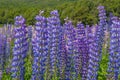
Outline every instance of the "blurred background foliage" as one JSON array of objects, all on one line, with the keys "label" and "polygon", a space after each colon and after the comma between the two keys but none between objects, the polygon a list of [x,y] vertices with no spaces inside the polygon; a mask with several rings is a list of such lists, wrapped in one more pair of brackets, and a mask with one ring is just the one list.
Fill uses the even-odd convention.
[{"label": "blurred background foliage", "polygon": [[13,25],[14,21],[14,17],[18,15],[22,15],[26,18],[28,26],[29,25],[34,25],[35,20],[34,17],[38,14],[39,10],[45,10],[45,12],[44,14],[46,17],[49,16],[49,12],[52,10],[56,9],[60,11],[59,12],[62,23],[64,22],[64,18],[68,17],[67,16],[75,23],[79,21],[81,21],[85,24],[90,24],[88,25],[96,24],[98,21],[98,12],[97,7],[98,5],[102,5],[105,6],[107,13],[108,16],[111,11],[114,15],[119,16],[120,12],[120,0],[0,0],[0,24],[12,23]]}]

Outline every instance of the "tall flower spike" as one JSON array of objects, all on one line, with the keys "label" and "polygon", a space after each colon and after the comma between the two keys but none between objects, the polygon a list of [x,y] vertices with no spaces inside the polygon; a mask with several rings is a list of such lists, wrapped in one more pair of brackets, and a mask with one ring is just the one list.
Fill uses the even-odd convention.
[{"label": "tall flower spike", "polygon": [[99,13],[99,18],[100,20],[96,34],[96,37],[94,42],[91,46],[89,50],[89,54],[90,52],[89,57],[90,57],[89,62],[88,71],[87,80],[97,80],[98,71],[99,67],[99,63],[102,57],[102,47],[104,35],[104,30],[106,29],[105,25],[106,27],[106,14],[104,8],[104,6],[100,6],[98,7]]},{"label": "tall flower spike", "polygon": [[[50,68],[51,61],[50,60],[50,53],[52,41],[51,42],[52,38],[52,33],[51,22],[50,24],[51,18],[49,16],[47,19],[47,34],[48,36],[47,41],[48,45],[47,43],[48,47],[48,57],[47,62],[48,60],[48,67],[47,65],[48,70],[47,71],[47,75],[51,77],[51,74],[49,74],[51,69]],[[47,79],[49,79],[48,77]]]},{"label": "tall flower spike", "polygon": [[[37,45],[36,40],[36,36],[33,36],[32,39],[32,47],[33,45],[32,49],[33,53],[33,58],[32,71],[32,75],[31,80],[36,80],[38,76],[38,71],[40,70],[38,68],[39,64],[38,66],[39,60],[39,55],[37,47],[36,43]],[[35,34],[35,33],[34,32],[34,34]]]},{"label": "tall flower spike", "polygon": [[12,65],[11,63],[12,68],[11,69],[12,75],[11,75],[13,79],[19,79],[19,74],[18,76],[19,68],[20,58],[20,54],[21,52],[20,51],[21,45],[20,45],[22,41],[20,38],[22,35],[22,33],[21,35],[19,31],[21,31],[21,28],[16,28],[14,32],[15,32],[14,39],[15,37],[14,45],[13,52]]},{"label": "tall flower spike", "polygon": [[66,46],[65,39],[64,35],[65,31],[64,27],[60,26],[62,27],[59,27],[59,51],[58,55],[59,53],[58,58],[59,56],[58,61],[60,74],[60,79],[62,80],[66,78],[64,78],[65,76],[65,72],[64,74],[65,69],[65,65],[66,59],[65,60],[66,56]]},{"label": "tall flower spike", "polygon": [[72,24],[72,21],[66,19],[65,24],[64,22],[65,31],[65,35],[66,39],[65,37],[66,41],[66,45],[67,49],[66,47],[67,51],[66,56],[67,54],[66,61],[65,74],[65,79],[69,80],[75,78],[74,73],[73,75],[74,69],[74,65],[73,60],[74,56],[73,49],[73,42],[75,38],[74,34],[73,33],[73,28],[74,28]]},{"label": "tall flower spike", "polygon": [[[41,22],[41,31],[42,29],[41,34],[41,38],[42,36],[41,41],[42,41],[40,45],[43,45],[41,47],[42,49],[40,50],[42,50],[40,62],[40,70],[41,78],[40,76],[41,80],[45,79],[44,78],[45,73],[47,70],[47,61],[48,53],[48,49],[47,36],[48,38],[47,29],[46,18],[44,17],[42,17]],[[42,10],[42,12],[43,12],[43,11]]]},{"label": "tall flower spike", "polygon": [[48,37],[49,36],[48,32],[47,28],[48,30],[47,24],[47,20],[44,16],[43,18],[43,22],[44,20],[43,24],[44,23],[42,27],[43,29],[43,48],[42,61],[41,59],[42,65],[43,67],[41,71],[43,75],[44,73],[44,76],[46,72],[47,74],[48,64],[48,59],[49,55],[48,57],[49,50],[49,46]]},{"label": "tall flower spike", "polygon": [[38,79],[43,80],[44,78],[43,79],[44,75],[44,72],[45,68],[43,58],[44,53],[43,55],[44,51],[43,52],[44,43],[44,39],[43,41],[44,37],[44,34],[43,36],[44,30],[42,29],[46,26],[45,19],[41,14],[43,13],[41,11],[40,14],[35,17],[35,18],[37,21],[35,25],[36,25],[35,29],[36,33],[36,41],[35,39],[36,43],[34,44],[36,44],[33,48],[35,49],[34,54],[34,60],[32,68],[33,70],[32,71],[33,75],[32,73],[32,78],[30,79],[34,80]]},{"label": "tall flower spike", "polygon": [[34,61],[36,62],[33,62],[33,71],[32,80],[37,79],[44,80],[44,77],[46,70],[48,52],[48,45],[47,40],[48,36],[47,29],[46,18],[42,16],[42,13],[45,11],[40,11],[40,14],[35,17],[36,21],[37,19],[36,25],[36,29],[35,27],[36,31],[36,40],[34,39],[36,43],[34,43],[38,45],[34,46],[36,45],[33,45],[34,53]]},{"label": "tall flower spike", "polygon": [[51,13],[51,17],[48,19],[48,23],[51,27],[52,28],[51,33],[51,42],[50,55],[50,73],[52,78],[53,74],[56,74],[57,72],[58,67],[57,69],[57,67],[58,63],[57,65],[58,60],[58,56],[57,58],[59,51],[59,41],[57,40],[59,40],[58,36],[59,36],[58,32],[59,28],[57,27],[60,27],[60,22],[59,15],[57,10],[53,10],[55,11],[51,11],[50,15]]},{"label": "tall flower spike", "polygon": [[13,55],[12,66],[11,72],[13,73],[12,76],[13,79],[17,79],[24,80],[25,69],[24,64],[25,63],[24,60],[25,59],[28,47],[28,45],[26,35],[25,20],[22,16],[18,16],[14,19],[17,20],[15,22],[16,26],[19,26],[19,28],[16,28],[15,31],[15,37],[14,35],[15,40],[14,43],[15,43],[13,51]]},{"label": "tall flower spike", "polygon": [[80,73],[81,63],[81,57],[79,51],[79,42],[78,38],[77,29],[74,28],[73,31],[74,29],[73,35],[75,33],[74,37],[75,35],[75,40],[74,38],[73,43],[74,57],[73,56],[74,63],[75,73],[76,79],[77,79]]},{"label": "tall flower spike", "polygon": [[23,35],[21,39],[22,39],[21,48],[21,56],[20,69],[21,73],[20,71],[20,76],[21,80],[24,80],[25,68],[24,63],[25,65],[25,59],[27,55],[28,49],[28,39],[27,35],[26,26],[22,26],[22,31]]},{"label": "tall flower spike", "polygon": [[109,56],[108,69],[108,77],[111,78],[113,77],[115,80],[118,80],[119,70],[119,32],[120,28],[119,27],[120,23],[117,17],[113,17],[112,23],[113,23],[111,27],[110,34],[110,51]]},{"label": "tall flower spike", "polygon": [[79,55],[81,58],[80,62],[81,61],[82,62],[81,65],[82,65],[81,70],[82,80],[85,80],[87,75],[87,71],[88,61],[89,57],[88,59],[88,44],[87,37],[86,37],[84,25],[83,25],[81,22],[77,24],[77,37],[78,43],[79,45],[78,46],[79,50],[78,48],[79,52]]},{"label": "tall flower spike", "polygon": [[[64,31],[61,25],[61,24],[58,12],[59,11],[55,10],[51,12],[51,15],[54,22],[53,23],[54,26],[56,26],[56,50],[57,48],[56,52],[56,56],[57,64],[56,62],[57,71],[58,72],[56,72],[58,76],[61,76],[62,79],[62,76],[61,75],[63,75],[63,71],[65,66],[64,67],[65,63],[64,62],[63,63],[64,59],[65,56],[63,52],[64,52],[64,51],[62,47],[64,44],[63,39],[64,41]],[[61,64],[61,65],[60,66],[60,64]]]}]

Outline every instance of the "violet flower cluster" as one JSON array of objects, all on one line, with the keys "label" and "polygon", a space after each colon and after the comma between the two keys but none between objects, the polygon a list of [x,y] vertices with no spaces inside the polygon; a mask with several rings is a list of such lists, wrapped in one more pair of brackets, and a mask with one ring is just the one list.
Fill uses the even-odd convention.
[{"label": "violet flower cluster", "polygon": [[96,31],[96,38],[95,36],[94,42],[89,48],[89,62],[88,71],[87,80],[97,80],[98,71],[99,67],[99,63],[102,57],[102,47],[104,35],[104,30],[106,29],[105,24],[106,26],[106,14],[104,8],[104,6],[100,6],[98,7],[99,13],[99,17],[100,21],[98,27],[97,31],[96,29],[97,33]]},{"label": "violet flower cluster", "polygon": [[73,28],[74,28],[72,24],[72,21],[71,21],[66,18],[65,21],[66,21],[63,26],[65,27],[65,32],[66,46],[66,61],[65,74],[65,79],[68,80],[76,78],[75,77],[73,73],[75,71],[74,66],[74,62],[73,57],[74,59],[74,52],[73,54],[74,50],[73,51],[74,47],[73,49],[74,43],[73,42],[75,38],[75,37],[73,33]]},{"label": "violet flower cluster", "polygon": [[119,29],[120,24],[120,20],[116,17],[112,17],[112,23],[110,31],[110,48],[109,55],[108,70],[108,78],[112,78],[116,80],[118,80],[119,71],[120,67],[120,61],[119,63],[120,60],[120,56],[119,58],[120,55],[120,51],[119,53],[120,49],[119,51],[120,47],[120,43],[119,45],[120,41],[119,43],[120,39],[120,27]]},{"label": "violet flower cluster", "polygon": [[88,55],[88,51],[89,47],[88,46],[88,42],[85,31],[84,25],[82,23],[78,23],[77,27],[78,29],[78,37],[77,37],[79,41],[78,45],[79,43],[79,52],[81,55],[81,60],[82,64],[81,62],[82,67],[81,68],[81,73],[80,71],[82,78],[82,80],[86,80],[87,72],[88,62],[89,58]]},{"label": "violet flower cluster", "polygon": [[46,70],[47,68],[47,64],[48,50],[48,45],[47,40],[48,36],[47,29],[47,22],[46,24],[47,21],[45,17],[43,17],[41,13],[44,11],[40,11],[40,14],[35,17],[36,21],[37,19],[35,31],[36,31],[36,37],[34,37],[33,42],[34,42],[33,45],[34,61],[33,64],[33,71],[31,72],[33,72],[32,76],[32,80],[41,79],[39,80],[44,80],[44,76],[46,71],[48,70]]},{"label": "violet flower cluster", "polygon": [[64,79],[65,75],[65,71],[64,73],[65,69],[66,63],[66,56],[67,58],[66,53],[66,42],[64,33],[65,33],[64,27],[60,27],[59,30],[59,51],[58,55],[59,59],[58,57],[59,70],[59,74],[61,75],[59,75],[61,80]]},{"label": "violet flower cluster", "polygon": [[52,77],[53,73],[54,75],[56,71],[57,73],[57,68],[58,56],[57,58],[59,51],[59,40],[58,35],[59,37],[58,31],[60,26],[60,22],[59,15],[57,10],[53,10],[55,11],[51,11],[50,15],[52,16],[50,17],[49,17],[47,21],[48,21],[48,26],[50,26],[49,30],[51,27],[51,34],[50,32],[51,37],[51,41],[50,46],[51,47],[50,50],[50,73]]},{"label": "violet flower cluster", "polygon": [[28,46],[27,38],[26,33],[27,35],[25,25],[25,19],[21,16],[17,16],[15,19],[15,25],[18,26],[20,26],[14,30],[14,34],[15,32],[14,37],[15,41],[14,42],[13,55],[11,67],[12,66],[11,70],[12,74],[13,75],[11,75],[13,79],[17,79],[24,80],[25,68],[24,66],[25,62],[24,60],[26,57]]},{"label": "violet flower cluster", "polygon": [[11,71],[12,75],[11,75],[13,79],[19,79],[19,74],[18,76],[19,69],[20,57],[21,51],[20,51],[22,39],[21,41],[20,37],[24,34],[20,34],[20,31],[22,31],[21,28],[17,28],[13,31],[15,32],[14,37],[15,38],[13,51],[13,55],[12,62],[11,67],[12,65]]}]

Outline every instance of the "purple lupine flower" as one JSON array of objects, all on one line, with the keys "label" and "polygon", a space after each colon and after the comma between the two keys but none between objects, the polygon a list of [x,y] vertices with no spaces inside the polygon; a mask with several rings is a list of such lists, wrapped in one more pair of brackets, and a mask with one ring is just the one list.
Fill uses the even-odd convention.
[{"label": "purple lupine flower", "polygon": [[47,27],[46,24],[46,18],[41,15],[41,13],[42,12],[44,11],[41,11],[40,12],[40,14],[35,17],[36,21],[37,19],[36,26],[36,38],[35,42],[36,46],[33,45],[34,52],[32,53],[34,53],[34,57],[33,70],[32,80],[38,79],[43,80],[44,80],[44,74],[46,70],[47,60],[47,53],[48,55],[47,50],[48,52],[47,47],[48,49],[47,44],[47,37],[46,30],[47,32],[46,27]]},{"label": "purple lupine flower", "polygon": [[59,73],[60,79],[63,80],[64,78],[65,72],[64,74],[65,67],[66,58],[65,60],[66,57],[66,52],[65,41],[64,32],[65,34],[64,29],[64,27],[60,26],[58,27],[59,31],[59,52],[57,58],[58,56],[57,60],[58,59]]},{"label": "purple lupine flower", "polygon": [[65,27],[65,33],[66,45],[66,49],[67,51],[66,56],[67,54],[66,61],[65,74],[65,79],[69,80],[75,78],[75,76],[73,72],[74,72],[74,60],[73,62],[74,55],[73,50],[74,52],[73,47],[74,43],[73,42],[75,39],[75,35],[74,37],[73,30],[74,28],[71,21],[69,20],[68,19],[68,18],[64,20],[66,21],[63,26]]},{"label": "purple lupine flower", "polygon": [[[93,67],[94,62],[92,61],[91,60],[92,56],[91,58],[91,53],[93,53],[93,49],[95,48],[93,45],[93,44],[95,40],[95,33],[94,35],[92,30],[93,28],[93,27],[90,28],[90,32],[88,34],[88,39],[87,37],[88,41],[89,51],[88,49],[89,53],[89,57],[88,66],[87,76],[87,80],[91,79],[89,77],[89,75],[93,75],[92,72],[92,70],[91,70]],[[90,48],[93,47],[92,49]],[[94,29],[95,29],[96,28],[94,28]]]},{"label": "purple lupine flower", "polygon": [[[81,62],[82,67],[81,68],[81,72],[80,71],[79,69],[79,74],[80,72],[82,77],[82,80],[85,80],[87,75],[87,71],[88,61],[89,60],[88,55],[88,41],[85,33],[85,29],[83,24],[82,23],[78,23],[77,26],[77,36],[78,44],[78,48],[79,54],[78,54],[81,58],[81,60],[79,59],[82,63]],[[80,67],[80,64],[79,65]]]},{"label": "purple lupine flower", "polygon": [[94,42],[91,46],[90,48],[89,46],[89,54],[90,52],[89,57],[89,64],[88,69],[87,80],[97,80],[98,71],[99,67],[99,63],[101,59],[102,53],[102,47],[104,36],[104,30],[106,29],[105,24],[106,26],[106,15],[105,17],[106,14],[104,8],[104,6],[100,6],[98,7],[99,13],[99,18],[100,20],[96,34],[96,36]]},{"label": "purple lupine flower", "polygon": [[96,31],[98,27],[97,24],[96,26],[92,26],[90,27],[87,39],[88,39],[88,44],[89,46],[94,43],[94,40],[96,36]]},{"label": "purple lupine flower", "polygon": [[75,40],[73,42],[74,54],[74,56],[73,60],[74,58],[74,62],[75,74],[76,78],[78,78],[78,76],[80,73],[81,63],[81,59],[79,51],[79,43],[78,38],[77,29],[73,29],[75,30],[74,34],[75,32]]},{"label": "purple lupine flower", "polygon": [[44,11],[41,11],[39,15],[40,15],[39,18],[39,20],[38,21],[42,24],[39,25],[40,29],[39,27],[40,30],[39,33],[41,37],[39,37],[41,41],[39,42],[40,46],[40,51],[41,49],[40,56],[40,79],[43,80],[44,80],[44,76],[46,71],[47,61],[48,52],[47,48],[48,50],[47,43],[47,39],[46,39],[48,35],[47,34],[47,28],[46,30],[47,27],[46,22],[46,18],[42,16],[41,17],[41,13]]},{"label": "purple lupine flower", "polygon": [[14,44],[16,45],[14,45],[13,54],[12,67],[11,71],[12,73],[12,75],[11,75],[13,79],[17,79],[24,80],[24,75],[25,73],[24,62],[25,64],[24,59],[25,59],[28,47],[28,45],[26,35],[25,23],[25,19],[21,16],[17,16],[15,19],[16,21],[15,22],[16,26],[20,26],[19,27],[15,29],[15,34],[14,38],[15,38]]},{"label": "purple lupine flower", "polygon": [[106,18],[106,12],[104,8],[104,6],[98,6],[99,14],[99,18],[100,22],[104,25],[106,24],[106,20],[107,16]]},{"label": "purple lupine flower", "polygon": [[21,16],[16,16],[15,19],[15,24],[16,26],[20,26],[24,25],[25,21],[26,20],[22,17],[24,16],[19,15]]},{"label": "purple lupine flower", "polygon": [[96,53],[97,48],[98,44],[97,46],[94,42],[93,44],[89,46],[91,47],[89,50],[90,54],[89,52],[89,64],[88,69],[87,80],[93,79],[91,80],[96,80],[97,72],[99,65],[97,64],[99,60],[98,61],[98,56],[99,56],[97,52]]},{"label": "purple lupine flower", "polygon": [[[107,24],[106,20],[107,16],[106,18],[106,12],[104,8],[104,6],[98,6],[99,14],[99,18],[100,22],[99,20],[99,26],[101,26],[101,30],[104,32],[107,27],[106,26],[106,22]],[[100,35],[102,36],[100,37],[104,37],[104,33]]]},{"label": "purple lupine flower", "polygon": [[[77,52],[78,56],[77,57],[79,58],[76,58],[76,63],[74,64],[77,64],[78,68],[79,69],[76,69],[77,76],[79,73],[80,75],[81,70],[80,72],[81,69],[82,61],[82,56],[81,49],[83,48],[80,48],[84,45],[82,45],[83,41],[80,40],[83,38],[84,35],[85,37],[84,26],[83,27],[81,23],[78,23],[77,26],[76,31],[76,35],[78,47],[78,54]],[[78,61],[77,62],[77,60],[78,60]]]},{"label": "purple lupine flower", "polygon": [[43,46],[41,47],[43,47],[43,51],[41,61],[42,69],[41,70],[41,74],[45,75],[45,74],[47,71],[48,57],[49,50],[49,46],[48,43],[49,45],[48,39],[48,35],[47,24],[47,20],[44,16],[43,18],[43,26],[42,24],[43,32],[43,37],[42,38],[43,42]]},{"label": "purple lupine flower", "polygon": [[50,67],[51,62],[50,59],[50,51],[52,47],[51,48],[52,40],[51,42],[52,38],[52,30],[50,21],[51,19],[49,16],[47,19],[47,36],[48,34],[47,42],[48,50],[48,54],[49,56],[47,60],[48,60],[48,64],[47,69],[48,67],[47,75],[51,77],[51,74],[48,75],[49,72],[50,74],[51,69],[49,69]]},{"label": "purple lupine flower", "polygon": [[58,38],[58,29],[59,31],[58,27],[60,27],[60,22],[59,15],[57,10],[53,10],[55,11],[51,11],[50,15],[51,13],[51,17],[48,18],[48,27],[49,25],[51,27],[51,31],[50,36],[51,34],[51,38],[50,47],[51,45],[50,52],[50,74],[52,75],[50,75],[52,78],[53,74],[55,74],[56,69],[57,71],[57,66],[58,58],[57,60],[58,56],[57,58],[58,54],[59,50],[58,52],[59,45],[58,47],[59,43],[58,42],[59,39]]},{"label": "purple lupine flower", "polygon": [[21,32],[20,30],[21,38],[20,36],[21,42],[20,47],[21,45],[20,52],[20,61],[19,65],[20,73],[20,80],[24,80],[25,69],[24,65],[25,63],[24,59],[25,60],[27,54],[28,48],[27,35],[26,36],[27,32],[26,31],[25,20],[22,16],[18,16],[15,18],[17,18],[15,22],[16,26],[20,26],[21,28]]},{"label": "purple lupine flower", "polygon": [[[53,26],[52,30],[54,28],[53,32],[52,35],[53,33],[52,37],[53,41],[55,39],[57,40],[53,43],[57,43],[53,46],[52,44],[51,46],[55,47],[56,44],[56,55],[55,53],[56,60],[56,64],[57,72],[56,72],[58,76],[62,76],[60,77],[62,80],[63,71],[65,67],[64,59],[65,61],[64,57],[65,57],[64,49],[61,47],[66,44],[63,42],[64,38],[64,32],[62,27],[60,21],[59,15],[57,10],[53,10],[55,11],[51,11],[51,17],[52,15],[51,19],[54,21],[51,21],[51,28]],[[55,30],[57,31],[54,31]]]},{"label": "purple lupine flower", "polygon": [[108,70],[108,77],[111,78],[113,77],[115,80],[118,80],[119,70],[119,60],[120,62],[119,53],[120,55],[119,50],[119,41],[120,37],[119,39],[120,33],[119,32],[120,30],[119,25],[120,27],[120,22],[117,17],[113,17],[112,23],[114,24],[111,25],[110,34],[110,51],[109,55]]},{"label": "purple lupine flower", "polygon": [[22,35],[22,33],[21,35],[19,31],[21,31],[21,28],[16,28],[14,32],[15,32],[14,37],[15,38],[14,45],[13,52],[12,65],[11,63],[12,68],[11,69],[12,75],[11,75],[13,79],[19,79],[19,75],[18,74],[19,70],[20,56],[21,53],[19,49],[21,48],[21,45],[20,45],[22,41],[20,38]]},{"label": "purple lupine flower", "polygon": [[34,55],[33,59],[32,72],[32,76],[31,80],[35,80],[38,79],[39,69],[39,58],[38,47],[36,46],[39,46],[35,44],[37,44],[36,39],[37,39],[36,36],[33,36],[32,40],[32,44],[33,48],[32,49],[34,54],[33,57]]},{"label": "purple lupine flower", "polygon": [[25,68],[24,66],[25,62],[26,61],[24,61],[27,55],[28,47],[28,43],[27,39],[28,39],[27,35],[26,26],[22,26],[21,28],[22,28],[21,34],[22,32],[23,34],[21,38],[22,39],[21,46],[21,53],[20,60],[21,58],[20,63],[20,79],[23,80],[24,80]]},{"label": "purple lupine flower", "polygon": [[39,67],[40,62],[41,50],[40,52],[42,44],[39,43],[42,42],[41,37],[41,30],[42,32],[41,27],[41,22],[39,21],[41,18],[42,17],[38,15],[38,16],[35,17],[35,18],[37,21],[35,25],[36,36],[33,40],[35,43],[35,45],[33,45],[33,49],[34,57],[33,56],[34,59],[32,69],[32,76],[31,80],[34,80],[39,79],[39,75],[40,73],[39,68],[40,70],[40,65]]}]

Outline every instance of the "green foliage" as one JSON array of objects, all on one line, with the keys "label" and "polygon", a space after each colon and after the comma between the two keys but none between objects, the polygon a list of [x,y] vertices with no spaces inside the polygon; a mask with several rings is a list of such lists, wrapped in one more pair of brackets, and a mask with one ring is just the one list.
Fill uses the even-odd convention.
[{"label": "green foliage", "polygon": [[[48,10],[44,12],[51,12],[49,11],[54,9],[52,8],[56,8],[55,7],[62,4],[66,2],[73,2],[73,0],[0,0],[0,24],[6,24],[7,22],[10,23],[14,23],[14,20],[15,16],[19,15],[23,15],[26,19],[27,20],[27,24],[29,24],[33,25],[35,21],[34,17],[36,16],[34,15],[37,15],[39,11],[39,10],[43,9],[41,10]],[[49,13],[45,13],[45,14],[47,17]]]},{"label": "green foliage", "polygon": [[107,73],[108,63],[108,59],[109,53],[108,55],[107,49],[104,49],[103,47],[103,52],[102,56],[103,56],[101,60],[98,74],[98,80],[107,80],[106,77],[107,77]]},{"label": "green foliage", "polygon": [[45,10],[45,15],[46,17],[49,16],[49,12],[52,10],[56,9],[59,10],[60,16],[62,23],[64,22],[64,18],[68,17],[73,20],[73,23],[78,23],[76,22],[81,21],[86,24],[96,24],[98,21],[98,13],[97,6],[100,5],[104,5],[107,11],[107,15],[110,13],[108,12],[113,12],[114,15],[119,16],[120,10],[120,0],[0,0],[0,24],[6,24],[7,22],[10,23],[14,23],[14,17],[18,15],[23,15],[27,20],[27,24],[33,25],[35,21],[35,19],[34,18],[37,13],[38,15],[39,10]]}]

